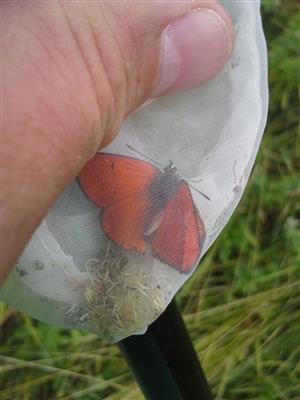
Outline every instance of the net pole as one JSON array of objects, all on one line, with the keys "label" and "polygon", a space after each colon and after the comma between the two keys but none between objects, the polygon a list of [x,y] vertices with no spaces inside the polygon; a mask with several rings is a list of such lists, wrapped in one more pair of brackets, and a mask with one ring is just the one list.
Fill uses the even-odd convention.
[{"label": "net pole", "polygon": [[183,400],[179,390],[165,359],[159,348],[155,338],[149,330],[144,335],[134,335],[124,339],[119,343],[119,347],[129,366],[146,399],[149,400]]},{"label": "net pole", "polygon": [[120,346],[122,352],[127,360],[130,367],[147,400],[163,400],[170,399],[175,400],[179,399],[184,400],[214,400],[207,381],[181,315],[174,300],[173,300],[162,315],[149,327],[147,332],[143,335],[137,336],[132,336],[121,341]]}]

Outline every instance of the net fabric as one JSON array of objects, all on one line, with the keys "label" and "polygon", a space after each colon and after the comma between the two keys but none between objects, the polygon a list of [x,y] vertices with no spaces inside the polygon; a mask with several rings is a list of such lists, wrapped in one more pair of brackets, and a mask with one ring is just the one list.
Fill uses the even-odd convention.
[{"label": "net fabric", "polygon": [[34,234],[1,291],[1,297],[11,305],[45,322],[67,327],[74,327],[99,334],[109,340],[116,341],[134,333],[143,333],[147,327],[166,307],[176,292],[196,267],[201,256],[206,252],[230,217],[242,194],[250,173],[266,122],[267,106],[267,80],[266,49],[261,24],[258,2],[233,2],[224,0],[223,3],[233,18],[237,35],[234,52],[229,63],[214,80],[198,88],[162,98],[141,109],[125,121],[117,138],[98,156],[107,162],[106,167],[94,165],[85,183],[81,174],[62,194]]}]

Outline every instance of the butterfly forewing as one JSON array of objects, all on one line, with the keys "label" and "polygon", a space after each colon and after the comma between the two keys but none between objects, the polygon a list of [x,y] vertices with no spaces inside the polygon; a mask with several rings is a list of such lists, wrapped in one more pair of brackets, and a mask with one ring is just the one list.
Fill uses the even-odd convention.
[{"label": "butterfly forewing", "polygon": [[107,207],[118,201],[129,197],[138,196],[139,193],[145,190],[145,188],[156,174],[159,173],[159,169],[147,162],[126,156],[116,155],[110,154],[98,153],[90,160],[79,174],[78,178],[81,186],[86,195],[99,207]]},{"label": "butterfly forewing", "polygon": [[159,169],[144,161],[125,156],[108,154],[97,153],[95,157],[86,165],[79,175],[79,183],[88,197],[97,205],[103,209],[100,215],[100,222],[103,229],[107,236],[116,243],[128,250],[135,250],[144,253],[146,249],[146,243],[143,233],[144,217],[150,206],[150,201],[148,195],[147,187],[154,177],[160,172]]},{"label": "butterfly forewing", "polygon": [[176,192],[169,199],[165,206],[162,218],[158,227],[150,239],[151,247],[153,255],[171,266],[183,272],[189,272],[196,264],[199,259],[205,237],[205,232],[203,223],[195,208],[189,188],[185,181],[181,181],[178,185]]}]

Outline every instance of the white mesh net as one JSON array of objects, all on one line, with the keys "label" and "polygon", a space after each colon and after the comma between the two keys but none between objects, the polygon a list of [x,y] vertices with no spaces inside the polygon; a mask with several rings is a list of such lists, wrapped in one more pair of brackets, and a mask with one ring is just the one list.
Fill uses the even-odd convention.
[{"label": "white mesh net", "polygon": [[217,77],[205,85],[182,93],[164,97],[141,109],[125,121],[118,136],[111,145],[95,157],[59,198],[33,236],[2,289],[2,298],[15,307],[45,322],[95,332],[109,340],[116,341],[134,333],[142,333],[153,320],[162,313],[176,292],[186,280],[226,223],[240,199],[249,176],[266,121],[267,107],[267,72],[266,49],[261,24],[258,2],[233,2],[223,0],[234,21],[237,35],[234,52],[230,62]]}]

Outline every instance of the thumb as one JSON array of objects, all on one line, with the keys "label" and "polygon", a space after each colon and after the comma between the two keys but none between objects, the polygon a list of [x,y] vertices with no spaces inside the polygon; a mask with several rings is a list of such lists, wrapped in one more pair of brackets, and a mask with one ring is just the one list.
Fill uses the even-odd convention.
[{"label": "thumb", "polygon": [[233,30],[230,18],[216,0],[171,1],[118,2],[1,2],[1,12],[3,16],[2,39],[3,64],[2,68],[3,86],[2,133],[5,146],[2,159],[3,182],[2,203],[2,230],[1,253],[2,278],[19,255],[32,233],[60,193],[98,149],[111,141],[118,131],[125,116],[151,98],[200,84],[214,76],[222,67],[230,55],[233,42]]},{"label": "thumb", "polygon": [[[120,80],[113,89],[115,95],[123,105],[125,115],[132,111],[151,98],[156,97],[200,85],[215,76],[221,69],[231,55],[234,39],[233,29],[230,17],[217,1],[201,1],[161,2],[144,2],[136,3],[124,2],[120,7],[120,3],[111,2],[109,6],[109,12],[113,17],[114,22],[112,26],[115,41],[111,42],[120,50],[120,57],[115,64],[115,70],[106,69],[108,80],[113,81],[118,75]],[[111,140],[116,131],[105,131],[104,144]]]}]

